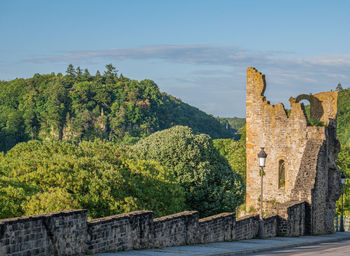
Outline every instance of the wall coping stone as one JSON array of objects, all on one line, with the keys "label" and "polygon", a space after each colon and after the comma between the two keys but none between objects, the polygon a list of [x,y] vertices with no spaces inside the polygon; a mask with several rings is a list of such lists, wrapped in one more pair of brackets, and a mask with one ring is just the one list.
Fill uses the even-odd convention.
[{"label": "wall coping stone", "polygon": [[199,220],[200,224],[201,223],[213,220],[214,219],[225,218],[223,217],[233,216],[234,218],[235,214],[236,213],[231,213],[226,212],[222,213],[215,215],[200,219]]},{"label": "wall coping stone", "polygon": [[55,217],[72,215],[84,213],[87,213],[87,210],[83,209],[76,209],[74,210],[66,210],[58,212],[48,213],[41,214],[35,215],[31,215],[19,217],[10,218],[4,219],[0,219],[0,225],[3,224],[19,223],[29,221],[38,220],[50,217]]},{"label": "wall coping stone", "polygon": [[174,214],[161,217],[157,218],[156,218],[152,221],[154,222],[167,221],[165,220],[180,218],[186,216],[190,216],[195,215],[200,213],[197,211],[184,211],[179,213]]}]

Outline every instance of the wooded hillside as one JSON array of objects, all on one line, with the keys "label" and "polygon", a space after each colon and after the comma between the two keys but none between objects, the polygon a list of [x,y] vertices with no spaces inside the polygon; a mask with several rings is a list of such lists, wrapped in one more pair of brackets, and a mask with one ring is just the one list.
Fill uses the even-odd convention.
[{"label": "wooded hillside", "polygon": [[79,67],[75,69],[71,64],[67,69],[66,75],[52,73],[45,75],[36,74],[31,78],[0,82],[0,151],[7,151],[19,142],[35,139],[44,140],[67,140],[75,142],[98,139],[131,144],[139,139],[159,130],[167,129],[175,125],[183,125],[191,127],[195,133],[204,133],[209,135],[213,138],[233,138],[236,131],[229,126],[220,124],[218,120],[170,95],[161,92],[155,82],[146,79],[141,81],[132,80],[118,74],[116,68],[109,64],[103,74],[99,72],[92,76],[86,68],[83,72]]}]

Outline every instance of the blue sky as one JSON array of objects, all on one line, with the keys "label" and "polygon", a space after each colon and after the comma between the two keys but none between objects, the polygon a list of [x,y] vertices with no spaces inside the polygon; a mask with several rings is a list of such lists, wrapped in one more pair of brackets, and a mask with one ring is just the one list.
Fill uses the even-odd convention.
[{"label": "blue sky", "polygon": [[104,71],[104,64],[113,63],[124,76],[139,80],[146,78],[154,80],[161,89],[210,114],[228,117],[245,115],[245,72],[247,67],[253,66],[266,75],[267,83],[266,97],[273,103],[282,102],[288,107],[288,98],[303,93],[313,93],[334,89],[340,81],[345,88],[350,87],[350,1],[297,1],[272,1],[176,0],[147,0],[109,1],[105,0],[37,1],[0,0],[0,80],[9,80],[18,77],[31,77],[35,73],[64,72],[69,63],[87,69],[93,74],[97,70]]}]

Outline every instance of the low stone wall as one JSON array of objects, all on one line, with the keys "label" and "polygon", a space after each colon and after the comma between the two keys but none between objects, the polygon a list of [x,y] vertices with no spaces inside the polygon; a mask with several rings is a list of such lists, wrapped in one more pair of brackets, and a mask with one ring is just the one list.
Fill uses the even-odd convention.
[{"label": "low stone wall", "polygon": [[[87,221],[87,210],[74,210],[56,213],[0,220],[0,256],[52,255],[80,255],[91,254],[109,251],[115,251],[157,247],[216,242],[250,239],[258,236],[259,226],[259,215],[245,217],[235,220],[235,213],[224,213],[200,219],[198,212],[188,211],[153,219],[152,211],[139,211]],[[264,219],[264,233],[266,237],[272,237],[277,235],[292,236],[297,236],[305,234],[305,203],[292,204],[285,204],[284,211],[280,205],[277,210],[282,214],[268,217]]]},{"label": "low stone wall", "polygon": [[107,217],[106,218],[94,219],[88,222],[88,232],[89,236],[87,242],[89,253],[95,253],[107,251],[114,251],[146,248],[153,240],[153,213],[150,211],[138,211]]},{"label": "low stone wall", "polygon": [[0,220],[0,256],[11,255],[21,256],[34,255],[80,255],[86,253],[87,229],[87,210],[75,210],[73,211],[65,211],[57,213],[47,214]]},{"label": "low stone wall", "polygon": [[198,212],[192,211],[188,211],[176,214],[154,219],[154,233],[153,246],[157,247],[168,246],[183,245],[188,244],[192,244],[197,242],[198,232],[198,220],[199,216]]},{"label": "low stone wall", "polygon": [[237,219],[236,223],[235,224],[235,235],[234,240],[240,240],[251,239],[257,236],[259,228],[259,216],[257,215],[253,215],[255,216],[250,216]]},{"label": "low stone wall", "polygon": [[289,207],[287,207],[283,208],[283,204],[280,208],[278,213],[278,217],[277,234],[281,236],[299,236],[303,235],[307,232],[306,227],[306,206],[307,206],[305,202],[302,203],[298,203],[293,205],[285,205]]},{"label": "low stone wall", "polygon": [[264,236],[268,238],[277,236],[277,230],[278,216],[272,216],[264,218]]},{"label": "low stone wall", "polygon": [[198,235],[199,239],[196,243],[206,243],[215,242],[228,241],[232,241],[235,234],[235,213],[224,213],[204,218],[199,220],[199,233]]}]

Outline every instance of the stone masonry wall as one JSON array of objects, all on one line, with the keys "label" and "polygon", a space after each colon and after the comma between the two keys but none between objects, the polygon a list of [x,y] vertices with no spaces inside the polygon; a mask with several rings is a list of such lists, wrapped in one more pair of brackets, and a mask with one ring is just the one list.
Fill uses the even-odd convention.
[{"label": "stone masonry wall", "polygon": [[86,252],[87,230],[87,210],[76,210],[74,211],[65,211],[57,213],[47,214],[17,218],[7,219],[0,220],[0,256],[14,255],[18,256],[37,255],[82,255]]},{"label": "stone masonry wall", "polygon": [[[92,254],[109,251],[116,251],[157,247],[172,246],[250,239],[257,236],[259,227],[259,216],[250,216],[236,220],[234,213],[224,213],[202,219],[198,218],[198,212],[185,212],[154,219],[152,211],[138,211],[87,221],[87,215],[86,210],[76,210],[56,213],[0,220],[0,256],[52,255],[79,255]],[[271,216],[264,219],[265,237],[272,237],[276,235],[283,225],[284,235],[302,235],[305,228],[305,221],[302,204],[288,206],[285,216]]]},{"label": "stone masonry wall", "polygon": [[94,253],[108,251],[115,251],[145,248],[153,241],[153,213],[150,211],[137,211],[128,213],[96,219],[94,219],[88,222],[88,232],[89,236],[87,242],[89,253]]},{"label": "stone masonry wall", "polygon": [[199,230],[198,237],[199,239],[197,243],[220,242],[225,241],[232,241],[235,236],[235,213],[223,213],[213,216],[212,216],[199,220]]},{"label": "stone masonry wall", "polygon": [[[247,68],[246,131],[246,163],[247,167],[246,178],[246,206],[248,211],[258,211],[260,198],[260,175],[257,155],[260,151],[260,147],[264,147],[267,154],[266,166],[264,170],[264,205],[283,204],[291,201],[308,202],[310,212],[306,215],[310,217],[309,233],[314,234],[334,233],[333,221],[335,210],[335,203],[341,194],[340,173],[335,163],[336,158],[339,151],[339,143],[336,138],[337,92],[323,92],[313,95],[300,95],[295,98],[289,98],[291,110],[286,110],[282,104],[271,105],[264,96],[266,87],[265,76],[253,68]],[[310,118],[308,118],[301,100],[306,100],[310,102]],[[284,168],[284,179],[279,173]],[[266,207],[264,211],[271,212]]]},{"label": "stone masonry wall", "polygon": [[264,218],[264,236],[268,238],[269,237],[273,237],[277,236],[278,224],[277,225],[279,216],[272,216]]},{"label": "stone masonry wall", "polygon": [[248,216],[241,218],[237,219],[235,226],[235,240],[242,240],[251,239],[257,236],[258,235],[259,227],[259,218],[258,214],[253,216]]},{"label": "stone masonry wall", "polygon": [[153,246],[158,247],[165,246],[184,245],[189,244],[196,243],[197,234],[198,228],[198,220],[199,216],[198,212],[188,211],[180,213],[155,219],[154,220],[154,235]]}]

